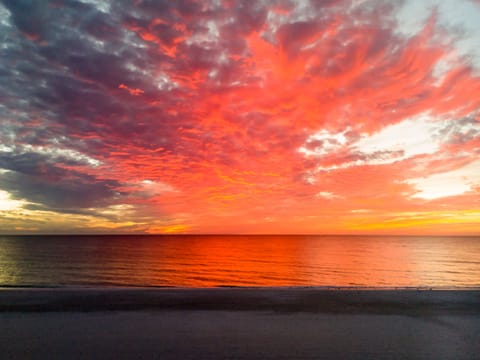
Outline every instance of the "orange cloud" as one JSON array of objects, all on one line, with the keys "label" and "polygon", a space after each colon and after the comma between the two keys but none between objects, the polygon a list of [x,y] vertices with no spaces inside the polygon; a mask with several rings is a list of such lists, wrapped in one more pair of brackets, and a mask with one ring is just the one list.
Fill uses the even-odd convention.
[{"label": "orange cloud", "polygon": [[[9,171],[23,171],[24,153],[35,152],[32,162],[42,155],[50,167],[30,169],[33,184],[50,184],[59,179],[76,178],[60,171],[85,174],[84,182],[101,183],[105,198],[96,207],[131,205],[128,215],[137,232],[282,232],[295,233],[388,232],[438,231],[473,232],[472,218],[465,216],[478,206],[479,174],[476,170],[480,141],[480,79],[475,61],[459,55],[459,34],[453,34],[441,22],[440,12],[434,11],[417,33],[402,34],[397,17],[401,4],[393,2],[374,8],[365,3],[335,1],[298,4],[287,1],[264,2],[247,7],[242,2],[226,1],[222,7],[212,3],[166,3],[161,6],[139,2],[129,11],[117,7],[102,27],[110,29],[108,35],[91,25],[88,35],[96,41],[90,55],[102,72],[80,57],[67,64],[69,57],[48,60],[58,69],[71,69],[70,83],[62,89],[57,78],[50,80],[58,90],[50,100],[56,116],[45,120],[49,132],[37,135],[38,124],[15,128],[17,143],[2,146],[20,149],[15,158],[9,159]],[[54,139],[42,147],[28,148],[29,140]],[[14,128],[16,118],[23,116],[21,110],[12,111],[7,128]],[[424,186],[441,187],[455,186],[456,192],[439,190],[427,193]],[[115,55],[106,59],[103,52],[110,45]],[[35,118],[49,116],[41,106]],[[54,101],[66,101],[55,108]],[[89,202],[82,210],[94,208]],[[25,197],[32,194],[24,188]]]}]

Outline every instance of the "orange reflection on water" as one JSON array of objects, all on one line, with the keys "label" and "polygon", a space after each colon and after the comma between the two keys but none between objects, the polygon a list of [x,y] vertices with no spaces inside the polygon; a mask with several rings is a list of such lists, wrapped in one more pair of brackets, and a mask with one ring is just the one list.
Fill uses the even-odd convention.
[{"label": "orange reflection on water", "polygon": [[420,286],[442,287],[447,286],[480,286],[480,243],[477,238],[358,236],[188,236],[170,235],[166,236],[76,236],[54,237],[0,238],[0,279],[4,285],[102,285],[203,287],[228,286],[365,286],[371,287]]},{"label": "orange reflection on water", "polygon": [[179,286],[211,287],[218,286],[265,286],[298,285],[302,284],[302,276],[299,265],[299,243],[290,237],[286,236],[257,236],[253,237],[245,236],[171,236],[145,242],[140,238],[137,244],[137,264],[135,274],[137,283],[166,285]]},{"label": "orange reflection on water", "polygon": [[308,272],[309,276],[306,282],[331,286],[419,286],[418,279],[415,270],[415,265],[408,244],[409,238],[389,237],[384,236],[380,237],[373,236],[369,237],[328,236],[322,237],[316,236],[306,239],[304,246],[304,253],[302,257],[302,262],[313,271]]},{"label": "orange reflection on water", "polygon": [[467,238],[426,238],[387,236],[218,236],[207,236],[118,237],[96,245],[97,253],[89,268],[95,272],[92,277],[103,278],[108,282],[130,285],[181,286],[194,287],[233,286],[290,286],[294,285],[325,286],[478,286],[480,279],[480,264],[474,257],[480,255],[480,244]]},{"label": "orange reflection on water", "polygon": [[[290,236],[259,236],[255,237],[241,236],[220,237],[216,236],[201,236],[193,238],[189,244],[189,251],[195,255],[197,262],[187,264],[188,270],[193,275],[187,280],[191,285],[202,286],[237,285],[269,286],[290,285],[302,284],[299,260],[299,247],[300,243]],[[178,268],[179,272],[184,270],[181,264]]]},{"label": "orange reflection on water", "polygon": [[[110,252],[107,256],[112,262],[121,257],[125,260],[126,251],[130,254],[130,265],[121,266],[104,263],[107,268],[117,268],[128,273],[118,274],[118,278],[127,277],[124,281],[138,284],[205,287],[224,286],[281,286],[304,285],[337,286],[420,286],[415,262],[412,258],[408,238],[321,236],[295,236],[273,235],[271,236],[186,236],[138,237],[135,242],[135,249],[122,249],[116,241],[117,258]],[[125,243],[130,248],[132,241]]]}]

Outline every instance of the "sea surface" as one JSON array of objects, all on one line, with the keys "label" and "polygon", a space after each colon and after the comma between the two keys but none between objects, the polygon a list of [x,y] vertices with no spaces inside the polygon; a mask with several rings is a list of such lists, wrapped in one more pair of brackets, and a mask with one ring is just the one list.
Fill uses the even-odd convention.
[{"label": "sea surface", "polygon": [[176,235],[166,236],[85,235],[81,236],[0,236],[0,287],[57,286],[143,286],[206,287],[231,286],[311,286],[334,287],[404,287],[459,288],[480,287],[480,237],[417,237],[387,236],[324,236]]}]

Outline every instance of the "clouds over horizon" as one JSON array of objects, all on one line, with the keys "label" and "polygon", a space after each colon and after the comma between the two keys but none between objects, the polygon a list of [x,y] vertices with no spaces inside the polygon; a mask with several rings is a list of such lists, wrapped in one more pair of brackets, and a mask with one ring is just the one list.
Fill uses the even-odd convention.
[{"label": "clouds over horizon", "polygon": [[[0,210],[0,229],[7,231],[49,231],[47,223],[29,226],[28,217],[41,219],[43,211],[58,214],[63,220],[50,231],[118,231],[155,232],[171,231],[212,232],[330,232],[369,231],[379,224],[392,224],[393,230],[429,231],[439,226],[440,212],[454,214],[443,222],[445,231],[468,232],[478,218],[456,221],[479,207],[480,81],[478,53],[467,54],[468,38],[480,37],[474,27],[459,28],[464,19],[446,19],[447,1],[430,8],[414,33],[407,29],[415,14],[411,1],[259,1],[251,4],[244,1],[90,1],[62,0],[37,2],[5,0],[0,2],[0,122],[0,190],[7,193],[0,202],[17,201],[14,210]],[[424,225],[404,219],[406,213],[430,214]],[[457,6],[470,6],[480,12],[478,6],[466,0]]]}]

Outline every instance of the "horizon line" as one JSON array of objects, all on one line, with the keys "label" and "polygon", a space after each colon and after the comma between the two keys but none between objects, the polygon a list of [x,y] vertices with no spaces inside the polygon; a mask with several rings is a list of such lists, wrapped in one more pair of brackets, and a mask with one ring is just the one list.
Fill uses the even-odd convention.
[{"label": "horizon line", "polygon": [[384,234],[372,233],[373,234],[365,233],[0,233],[0,236],[240,236],[317,236],[367,236],[380,237],[384,236],[401,237],[480,237],[480,234],[394,234],[388,233]]}]

